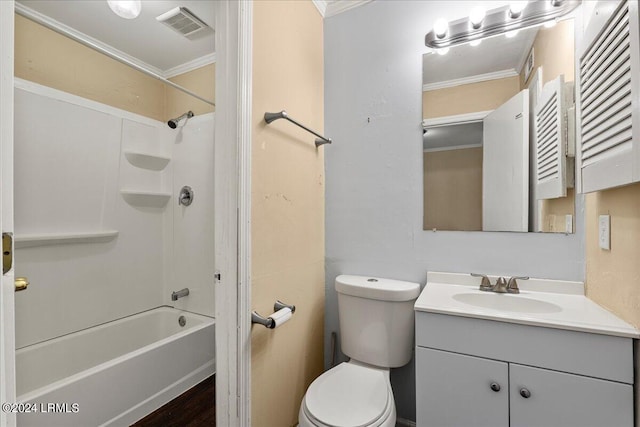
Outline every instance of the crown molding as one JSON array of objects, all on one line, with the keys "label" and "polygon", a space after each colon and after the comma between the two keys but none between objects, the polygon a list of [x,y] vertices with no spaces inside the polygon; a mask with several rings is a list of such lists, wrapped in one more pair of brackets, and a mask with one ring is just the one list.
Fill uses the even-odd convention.
[{"label": "crown molding", "polygon": [[323,18],[326,18],[337,15],[341,13],[349,10],[363,5],[374,0],[336,0],[332,1],[326,0],[311,0],[316,7],[320,13]]},{"label": "crown molding", "polygon": [[193,60],[169,69],[165,70],[163,73],[164,77],[168,79],[188,72],[216,62],[216,54],[212,53]]},{"label": "crown molding", "polygon": [[519,73],[513,69],[508,69],[499,71],[456,79],[433,83],[423,84],[423,92],[452,87],[461,85],[505,78],[519,76]]},{"label": "crown molding", "polygon": [[136,66],[166,79],[201,67],[216,62],[216,57],[215,53],[209,54],[164,71],[124,52],[119,50],[112,46],[90,36],[56,20],[21,4],[16,2],[15,5],[15,12],[22,16],[46,27],[58,33],[81,41],[86,44],[95,46],[106,52],[122,58]]},{"label": "crown molding", "polygon": [[15,12],[26,18],[31,20],[63,35],[69,35],[83,41],[88,44],[94,45],[103,50],[123,58],[139,67],[147,70],[158,75],[163,76],[164,72],[160,69],[140,60],[105,43],[60,22],[21,4],[16,2],[15,5]]},{"label": "crown molding", "polygon": [[327,6],[327,1],[325,0],[312,0],[312,1],[314,5],[317,9],[322,17],[324,18],[326,14]]}]

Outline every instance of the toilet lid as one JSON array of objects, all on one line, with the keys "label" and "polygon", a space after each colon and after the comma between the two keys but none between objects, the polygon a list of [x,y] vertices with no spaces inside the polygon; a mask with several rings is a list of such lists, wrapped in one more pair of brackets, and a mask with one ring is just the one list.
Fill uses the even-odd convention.
[{"label": "toilet lid", "polygon": [[313,382],[307,391],[305,398],[305,403],[308,413],[322,423],[334,427],[357,427],[371,425],[384,414],[389,404],[389,391],[384,372],[379,370],[349,363],[343,363],[324,373]]}]

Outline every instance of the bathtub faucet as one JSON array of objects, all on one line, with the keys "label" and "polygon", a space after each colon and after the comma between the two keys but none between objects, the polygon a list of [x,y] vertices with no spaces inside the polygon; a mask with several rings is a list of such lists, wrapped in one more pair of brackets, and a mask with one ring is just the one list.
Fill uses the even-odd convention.
[{"label": "bathtub faucet", "polygon": [[188,288],[184,288],[184,289],[177,291],[172,292],[171,296],[171,300],[173,301],[177,301],[178,299],[189,295],[189,290]]}]

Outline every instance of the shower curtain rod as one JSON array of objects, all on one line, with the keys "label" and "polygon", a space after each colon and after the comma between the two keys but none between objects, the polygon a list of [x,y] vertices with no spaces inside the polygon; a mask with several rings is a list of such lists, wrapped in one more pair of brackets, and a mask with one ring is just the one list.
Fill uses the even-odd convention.
[{"label": "shower curtain rod", "polygon": [[79,43],[111,58],[119,62],[158,80],[174,88],[198,99],[212,106],[215,106],[215,102],[202,97],[181,86],[174,83],[162,76],[131,61],[115,53],[108,50],[91,40],[79,36],[71,29],[65,25],[58,23],[58,25],[53,24],[50,19],[45,19],[44,15],[16,3],[15,6],[15,11],[22,16],[46,27]]}]

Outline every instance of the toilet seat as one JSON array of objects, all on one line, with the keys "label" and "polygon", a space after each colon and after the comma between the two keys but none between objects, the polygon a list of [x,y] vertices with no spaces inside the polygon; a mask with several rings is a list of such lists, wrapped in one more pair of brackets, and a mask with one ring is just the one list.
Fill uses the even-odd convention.
[{"label": "toilet seat", "polygon": [[391,413],[395,413],[393,398],[388,377],[388,372],[378,369],[364,366],[353,363],[343,363],[324,373],[313,382],[307,391],[302,405],[304,413],[314,425],[324,427],[375,427],[384,424]]}]

